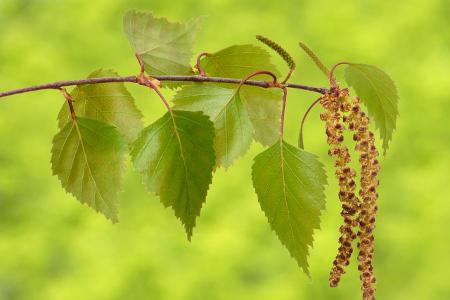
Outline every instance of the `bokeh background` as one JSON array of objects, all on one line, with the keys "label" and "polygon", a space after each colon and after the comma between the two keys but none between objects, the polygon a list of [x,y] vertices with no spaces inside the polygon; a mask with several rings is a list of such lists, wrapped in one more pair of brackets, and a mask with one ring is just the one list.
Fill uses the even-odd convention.
[{"label": "bokeh background", "polygon": [[[378,278],[378,299],[450,299],[450,120],[450,2],[446,0],[381,1],[377,0],[353,1],[302,0],[298,1],[252,1],[210,0],[206,1],[70,0],[0,0],[0,91],[57,80],[82,78],[99,67],[113,68],[124,76],[138,71],[131,49],[122,31],[122,15],[126,10],[134,8],[152,11],[171,20],[185,20],[200,15],[208,16],[194,51],[215,51],[232,44],[255,43],[254,34],[261,34],[272,37],[291,51],[299,66],[292,81],[321,86],[327,84],[322,75],[299,49],[296,42],[303,40],[330,65],[341,60],[374,64],[387,71],[396,80],[401,98],[398,128],[388,154],[382,161],[379,213],[376,234],[375,272]],[[191,243],[187,243],[183,229],[170,210],[163,208],[156,197],[146,192],[137,176],[130,167],[120,205],[120,223],[115,226],[65,193],[49,168],[51,141],[57,130],[56,115],[63,101],[58,92],[44,91],[0,99],[0,299],[87,300],[152,299],[360,299],[358,274],[354,260],[338,289],[328,288],[328,273],[337,248],[338,228],[340,221],[336,184],[332,176],[327,190],[328,200],[321,230],[317,232],[310,260],[312,279],[304,275],[271,231],[257,202],[250,178],[252,159],[263,147],[254,143],[248,154],[227,171],[218,169]],[[301,91],[291,91],[288,104],[287,139],[295,145],[300,117],[315,95]],[[306,125],[306,148],[317,153],[327,165],[330,175],[332,162],[327,156],[325,139],[316,109]],[[165,111],[158,99],[141,87],[129,86],[145,116],[148,125]],[[274,58],[280,69],[286,70],[281,60]]]}]

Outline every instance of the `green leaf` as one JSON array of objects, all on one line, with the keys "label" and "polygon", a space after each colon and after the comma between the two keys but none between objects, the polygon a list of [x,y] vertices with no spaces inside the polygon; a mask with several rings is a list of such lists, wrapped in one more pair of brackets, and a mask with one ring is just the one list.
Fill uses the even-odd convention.
[{"label": "green leaf", "polygon": [[273,229],[282,243],[289,251],[292,257],[296,259],[299,266],[309,275],[307,259],[309,250],[313,243],[313,230],[319,228],[321,211],[325,206],[324,186],[326,185],[326,176],[323,166],[314,155],[290,145],[281,139],[272,146],[257,156],[253,166],[252,176],[254,187],[256,191],[260,205]]},{"label": "green leaf", "polygon": [[161,118],[143,130],[134,144],[131,154],[135,168],[143,175],[143,180],[149,190],[160,196],[160,200],[166,207],[170,206],[184,225],[189,241],[191,237],[193,228],[202,206],[205,201],[208,189],[211,182],[215,159],[213,144],[214,136],[214,126],[208,117],[199,112],[181,111],[173,110],[171,115],[170,111]]},{"label": "green leaf", "polygon": [[192,48],[201,19],[193,19],[185,23],[173,23],[168,21],[164,18],[156,18],[150,13],[136,11],[133,10],[126,13],[123,20],[125,34],[132,45],[136,54],[141,56],[145,65],[145,71],[151,75],[186,75],[192,73],[192,68],[190,64],[190,60],[192,56]]},{"label": "green leaf", "polygon": [[53,140],[52,155],[51,159],[53,174],[57,175],[64,189],[78,199],[81,203],[85,203],[111,220],[117,223],[117,197],[122,185],[122,175],[125,168],[125,162],[127,150],[127,145],[125,140],[115,127],[95,120],[77,117],[76,121],[68,122],[56,135]]},{"label": "green leaf", "polygon": [[[142,115],[136,106],[133,98],[123,83],[104,83],[100,84],[95,84],[81,85],[76,87],[71,94],[74,101],[73,105],[77,116],[88,118],[115,125],[120,133],[124,135],[129,144],[133,142],[143,127],[142,119]],[[65,102],[59,113],[58,117],[59,129],[63,128],[66,124],[72,122],[68,106]],[[117,77],[118,74],[110,70],[105,70],[101,69],[90,74],[88,78],[113,77]]]},{"label": "green leaf", "polygon": [[379,130],[383,142],[384,154],[387,151],[389,142],[392,138],[392,134],[396,127],[396,119],[398,115],[398,100],[399,98],[395,84],[391,78],[383,71],[376,67],[370,65],[360,64],[349,64],[345,73],[345,77],[348,84],[354,88],[357,94],[366,105],[370,116],[374,118],[376,126]]},{"label": "green leaf", "polygon": [[254,136],[255,140],[266,146],[272,145],[279,137],[279,132],[282,97],[282,93],[280,89],[265,89],[257,87],[247,86],[243,86],[240,92],[241,98],[247,109],[249,116],[254,128]]},{"label": "green leaf", "polygon": [[185,86],[175,95],[174,100],[175,108],[179,110],[202,111],[209,116],[214,123],[216,135],[215,140],[216,164],[219,166],[229,167],[238,157],[243,155],[248,149],[252,140],[253,128],[246,108],[239,94],[236,89],[225,88],[217,85],[207,84],[196,84],[191,86]]},{"label": "green leaf", "polygon": [[[242,79],[251,73],[260,70],[269,70],[279,77],[280,73],[272,63],[270,54],[262,48],[252,45],[235,45],[211,54],[202,59],[202,65],[208,75],[212,76],[236,78]],[[281,110],[281,100],[282,98],[280,90],[257,88],[259,87],[243,86],[240,93],[241,99],[247,109],[254,128],[254,139],[264,145],[271,145],[279,138],[279,118]],[[265,80],[272,80],[264,76],[258,76],[254,79]],[[223,85],[229,87],[229,85]]]},{"label": "green leaf", "polygon": [[[279,77],[280,73],[272,63],[270,54],[265,50],[259,47],[249,44],[245,45],[237,45],[231,46],[217,52],[204,56],[201,62],[202,66],[208,75],[213,76],[225,77],[242,79],[251,73],[261,70],[266,70],[272,72]],[[267,80],[267,76],[260,76]]]}]

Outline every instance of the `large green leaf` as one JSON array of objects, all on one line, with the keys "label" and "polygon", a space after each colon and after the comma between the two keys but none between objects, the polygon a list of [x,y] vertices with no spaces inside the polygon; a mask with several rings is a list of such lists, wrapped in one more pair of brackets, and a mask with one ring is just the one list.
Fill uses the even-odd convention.
[{"label": "large green leaf", "polygon": [[261,207],[269,221],[271,228],[275,231],[283,245],[285,245],[300,267],[309,275],[307,258],[309,250],[313,242],[313,230],[319,228],[320,222],[320,215],[325,206],[324,186],[326,185],[326,176],[323,166],[314,155],[294,147],[280,139],[272,146],[257,156],[253,166],[252,176],[253,182]]},{"label": "large green leaf", "polygon": [[265,70],[273,72],[275,75],[279,76],[279,72],[271,61],[271,56],[267,51],[257,46],[249,44],[245,45],[234,45],[213,53],[211,53],[203,58],[201,62],[202,66],[208,75],[241,79],[253,72],[261,70]]},{"label": "large green leaf", "polygon": [[69,121],[55,136],[53,142],[51,163],[54,175],[57,175],[66,191],[75,196],[79,201],[88,205],[103,214],[114,222],[117,222],[117,196],[122,184],[122,176],[124,169],[127,150],[127,144],[125,140],[115,127],[95,120],[77,117],[76,121]]},{"label": "large green leaf", "polygon": [[123,22],[126,35],[135,50],[135,53],[141,56],[145,65],[145,71],[151,75],[183,75],[192,73],[192,68],[190,64],[190,60],[192,56],[192,47],[200,21],[200,19],[195,19],[191,20],[186,23],[172,23],[163,18],[156,18],[150,13],[136,11],[132,10],[125,14]]},{"label": "large green leaf", "polygon": [[[270,54],[262,48],[252,45],[236,45],[224,49],[206,56],[202,60],[202,66],[208,75],[212,76],[237,78],[241,79],[254,72],[260,70],[268,70],[279,76],[280,73],[272,63]],[[240,93],[242,102],[245,104],[254,128],[254,139],[265,145],[272,145],[277,139],[279,135],[278,129],[279,125],[279,119],[281,108],[281,94],[279,90],[257,88],[259,87],[243,86]],[[253,79],[266,80],[271,80],[270,77],[259,75]]]},{"label": "large green leaf", "polygon": [[244,154],[248,149],[252,140],[253,128],[246,108],[237,90],[210,84],[198,84],[190,86],[186,86],[175,95],[174,100],[175,108],[181,110],[198,111],[202,111],[209,116],[214,123],[216,132],[215,142],[216,160],[218,166],[228,167],[233,163],[235,159]]},{"label": "large green leaf", "polygon": [[374,118],[376,126],[380,130],[380,134],[383,141],[384,152],[386,152],[393,133],[396,127],[396,119],[398,115],[398,100],[399,98],[396,87],[393,81],[385,72],[374,66],[362,64],[349,64],[345,73],[345,77],[348,84],[354,88],[357,94],[366,105],[370,116]]},{"label": "large green leaf", "polygon": [[184,224],[189,241],[192,235],[192,231],[206,197],[209,186],[212,180],[212,174],[215,163],[215,158],[213,145],[214,135],[214,126],[208,117],[199,112],[181,111],[173,110],[172,113],[168,112],[161,118],[143,130],[134,144],[131,155],[136,169],[143,175],[143,180],[149,190],[159,195],[162,203],[167,207],[172,207],[176,215]]},{"label": "large green leaf", "polygon": [[[73,105],[77,116],[88,118],[115,125],[120,133],[124,135],[129,143],[135,140],[143,126],[142,121],[142,115],[136,106],[133,98],[123,83],[104,83],[100,84],[95,84],[81,85],[76,87],[71,94],[74,101]],[[59,113],[58,118],[59,128],[63,128],[68,123],[72,122],[67,103],[64,103]],[[117,77],[118,74],[110,70],[105,70],[101,69],[90,74],[88,78],[111,77]]]}]

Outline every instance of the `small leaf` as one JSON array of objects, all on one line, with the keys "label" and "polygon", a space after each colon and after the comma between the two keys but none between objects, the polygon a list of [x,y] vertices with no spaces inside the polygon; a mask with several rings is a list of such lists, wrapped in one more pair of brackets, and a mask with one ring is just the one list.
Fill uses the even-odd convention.
[{"label": "small leaf", "polygon": [[[115,125],[120,133],[123,134],[129,143],[133,142],[143,127],[142,118],[142,114],[136,106],[133,98],[123,83],[103,83],[97,84],[80,85],[76,87],[71,94],[74,101],[73,105],[77,116],[88,118]],[[59,129],[63,128],[66,124],[72,122],[68,106],[65,102],[59,113],[58,117]],[[117,77],[118,74],[110,70],[105,70],[101,69],[90,74],[88,78],[113,77]]]},{"label": "small leaf", "polygon": [[186,86],[177,93],[174,98],[175,109],[181,110],[198,111],[202,111],[211,118],[215,126],[216,135],[215,139],[216,163],[219,166],[229,167],[238,157],[243,155],[248,149],[252,140],[253,128],[246,108],[237,90],[210,84],[197,84],[190,86]]},{"label": "small leaf", "polygon": [[299,266],[309,275],[307,258],[309,250],[313,243],[313,230],[319,228],[321,211],[325,206],[324,186],[326,185],[326,175],[322,164],[318,161],[316,156],[280,140],[272,146],[257,156],[254,163],[252,174],[253,184],[257,194],[260,205],[273,229],[282,243],[289,251],[292,257],[296,259]]},{"label": "small leaf", "polygon": [[184,225],[189,241],[191,237],[193,228],[202,206],[205,201],[208,189],[211,182],[215,159],[213,144],[214,136],[214,126],[208,117],[199,112],[181,111],[173,110],[171,115],[170,111],[161,118],[143,130],[134,144],[131,155],[135,167],[143,176],[143,180],[149,190],[160,196],[160,200],[166,207],[170,206]]},{"label": "small leaf", "polygon": [[201,19],[193,19],[185,23],[173,23],[168,21],[164,18],[156,18],[150,13],[136,11],[132,10],[125,14],[123,22],[125,34],[135,50],[135,53],[141,56],[144,62],[146,72],[151,75],[186,75],[192,72],[190,61],[192,57],[192,48]]},{"label": "small leaf", "polygon": [[64,189],[76,197],[81,203],[85,203],[111,220],[117,223],[117,196],[122,184],[122,175],[125,168],[125,161],[127,150],[127,145],[125,140],[115,127],[95,120],[77,117],[76,121],[68,122],[56,135],[53,140],[52,155],[52,164],[53,174],[57,175]]},{"label": "small leaf", "polygon": [[392,134],[396,127],[396,119],[398,115],[398,100],[399,98],[395,84],[391,78],[383,71],[376,67],[370,65],[360,64],[349,64],[346,70],[345,75],[347,83],[354,88],[357,94],[366,105],[370,116],[374,118],[376,126],[380,131],[380,134],[383,141],[384,154],[387,151],[389,142],[392,138]]},{"label": "small leaf", "polygon": [[[202,65],[207,74],[211,76],[238,78],[242,79],[251,73],[260,70],[268,70],[279,76],[279,72],[271,61],[271,57],[267,51],[259,47],[252,45],[235,45],[211,54],[203,58]],[[254,139],[264,145],[271,145],[278,139],[279,133],[279,118],[281,110],[281,94],[279,90],[265,89],[248,86],[242,86],[240,93],[241,99],[245,105],[254,128]],[[256,79],[267,80],[267,76],[257,76]],[[234,88],[227,85],[222,85],[230,88]]]},{"label": "small leaf", "polygon": [[300,41],[299,45],[304,51],[311,59],[322,72],[328,79],[328,77],[330,72],[329,70],[314,52],[305,44],[301,42]]},{"label": "small leaf", "polygon": [[[270,54],[265,50],[259,47],[249,44],[245,45],[237,45],[231,46],[214,53],[212,53],[204,57],[201,62],[203,68],[209,76],[213,76],[235,78],[241,79],[256,71],[263,70],[272,71],[275,75],[279,76],[280,73],[272,63]],[[259,76],[265,79],[268,77]]]}]

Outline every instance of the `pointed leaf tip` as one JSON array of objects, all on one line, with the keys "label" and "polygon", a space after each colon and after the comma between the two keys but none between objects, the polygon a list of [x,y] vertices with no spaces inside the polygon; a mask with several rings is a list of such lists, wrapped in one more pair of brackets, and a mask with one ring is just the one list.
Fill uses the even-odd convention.
[{"label": "pointed leaf tip", "polygon": [[176,217],[180,219],[185,228],[188,240],[190,239],[202,206],[206,199],[207,192],[211,183],[215,159],[213,144],[214,140],[214,126],[208,117],[199,112],[173,110],[172,113],[168,112],[161,118],[143,130],[134,144],[131,154],[134,165],[137,171],[142,174],[143,181],[149,190],[159,196],[161,201],[165,207],[170,207],[174,210]]},{"label": "pointed leaf tip", "polygon": [[276,233],[279,239],[306,274],[309,275],[307,258],[309,254],[309,249],[313,243],[313,231],[320,228],[320,215],[325,206],[325,199],[324,188],[326,184],[326,176],[323,165],[318,161],[316,156],[293,146],[279,139],[274,145],[255,157],[252,173],[253,184],[261,207],[265,214],[271,227]]}]

